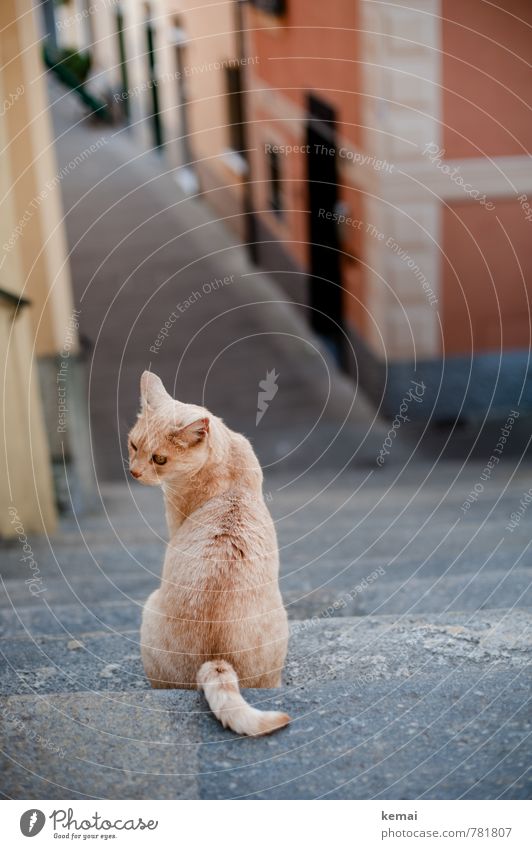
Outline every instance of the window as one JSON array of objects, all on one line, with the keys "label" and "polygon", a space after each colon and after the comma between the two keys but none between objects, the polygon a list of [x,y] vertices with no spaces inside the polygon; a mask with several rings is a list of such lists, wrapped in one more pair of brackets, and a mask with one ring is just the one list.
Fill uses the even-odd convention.
[{"label": "window", "polygon": [[269,192],[269,206],[279,217],[282,213],[281,190],[280,165],[279,154],[270,150],[267,154],[268,160]]},{"label": "window", "polygon": [[239,65],[226,67],[226,80],[228,104],[227,115],[228,121],[229,147],[233,150],[240,153],[245,156],[245,144],[241,82],[241,70]]},{"label": "window", "polygon": [[285,0],[251,0],[251,5],[267,14],[278,17],[284,15],[286,11],[286,4]]}]

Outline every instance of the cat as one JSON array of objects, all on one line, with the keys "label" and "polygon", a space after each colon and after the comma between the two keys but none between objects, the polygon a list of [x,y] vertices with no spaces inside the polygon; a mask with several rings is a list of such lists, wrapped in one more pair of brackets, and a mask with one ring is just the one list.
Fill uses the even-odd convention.
[{"label": "cat", "polygon": [[212,712],[225,726],[242,735],[259,736],[287,726],[291,717],[279,711],[261,711],[250,706],[240,694],[239,683],[245,687],[262,688],[279,687],[287,650],[288,623],[278,584],[279,559],[275,528],[262,494],[262,470],[250,443],[206,409],[172,399],[155,373],[145,371],[141,378],[141,410],[128,438],[130,472],[141,484],[162,486],[169,537],[160,587],[148,597],[143,612],[141,630],[141,654],[146,675],[154,688],[201,688]]}]

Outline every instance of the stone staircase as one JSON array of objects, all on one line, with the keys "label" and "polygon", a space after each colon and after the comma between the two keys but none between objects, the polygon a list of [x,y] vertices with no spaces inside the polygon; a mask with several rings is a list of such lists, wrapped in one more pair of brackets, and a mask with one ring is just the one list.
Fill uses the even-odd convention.
[{"label": "stone staircase", "polygon": [[98,516],[65,520],[54,540],[30,540],[43,591],[32,597],[18,541],[3,548],[2,669],[2,722],[5,734],[2,791],[7,798],[522,798],[530,795],[530,674],[532,609],[529,517],[511,533],[504,528],[530,483],[528,474],[502,463],[479,500],[466,514],[459,508],[482,472],[482,464],[445,463],[351,469],[338,477],[324,473],[268,478],[264,487],[278,528],[282,565],[282,589],[293,627],[283,687],[277,691],[247,691],[253,705],[286,710],[294,719],[287,729],[266,739],[243,739],[220,728],[196,691],[152,691],[144,678],[139,651],[139,624],[143,600],[158,583],[166,535],[158,491],[112,483],[101,488],[104,511]]}]

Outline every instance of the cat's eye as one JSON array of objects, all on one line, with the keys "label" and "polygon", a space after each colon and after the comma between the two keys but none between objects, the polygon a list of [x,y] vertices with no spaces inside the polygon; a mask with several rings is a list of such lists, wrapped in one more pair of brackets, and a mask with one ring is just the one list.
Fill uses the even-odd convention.
[{"label": "cat's eye", "polygon": [[137,451],[137,447],[131,440],[130,442],[130,446],[133,451]]},{"label": "cat's eye", "polygon": [[154,454],[152,457],[153,462],[157,464],[158,465],[163,465],[167,462],[167,458],[166,457],[162,455]]}]

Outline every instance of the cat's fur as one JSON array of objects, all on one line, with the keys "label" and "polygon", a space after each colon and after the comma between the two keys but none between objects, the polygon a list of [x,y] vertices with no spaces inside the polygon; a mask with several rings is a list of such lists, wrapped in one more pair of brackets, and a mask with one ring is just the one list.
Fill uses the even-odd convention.
[{"label": "cat's fur", "polygon": [[[223,725],[241,734],[261,735],[285,726],[291,719],[283,712],[254,710],[241,696],[238,685],[259,688],[279,686],[287,649],[288,625],[278,585],[278,549],[274,525],[262,495],[262,470],[249,442],[203,408],[175,401],[165,390],[160,378],[146,370],[141,377],[141,412],[129,435],[130,472],[144,484],[163,486],[169,537],[160,586],[146,601],[141,625],[141,649],[145,672],[154,688],[202,688],[210,708]],[[153,457],[166,458],[164,465],[154,463]]]}]

